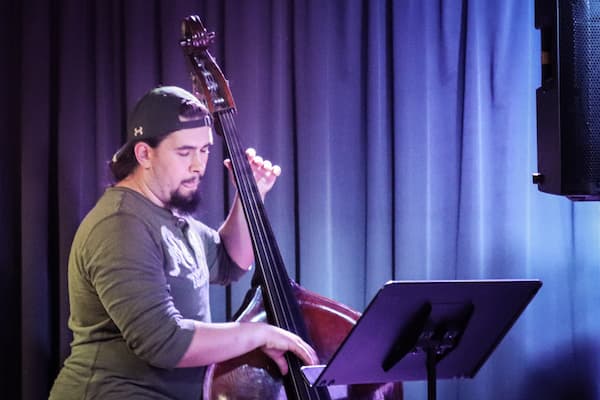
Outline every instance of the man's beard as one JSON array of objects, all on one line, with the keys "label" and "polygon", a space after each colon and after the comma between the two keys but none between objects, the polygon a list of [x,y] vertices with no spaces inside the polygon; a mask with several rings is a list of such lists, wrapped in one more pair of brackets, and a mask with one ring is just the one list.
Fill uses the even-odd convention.
[{"label": "man's beard", "polygon": [[178,210],[177,211],[182,214],[192,214],[197,208],[201,201],[200,190],[196,189],[194,192],[187,196],[182,195],[178,190],[172,193],[171,197],[168,203],[166,204],[167,208]]}]

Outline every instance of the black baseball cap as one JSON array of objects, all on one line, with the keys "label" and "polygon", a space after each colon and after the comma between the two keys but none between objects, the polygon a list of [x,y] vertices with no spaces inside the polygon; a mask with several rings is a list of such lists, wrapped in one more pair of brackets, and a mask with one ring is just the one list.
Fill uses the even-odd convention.
[{"label": "black baseball cap", "polygon": [[116,162],[126,148],[132,143],[167,134],[177,130],[208,126],[212,126],[212,118],[206,106],[191,93],[179,87],[173,86],[162,86],[153,89],[146,93],[136,104],[128,119],[127,126],[127,142],[113,155],[113,162]]}]

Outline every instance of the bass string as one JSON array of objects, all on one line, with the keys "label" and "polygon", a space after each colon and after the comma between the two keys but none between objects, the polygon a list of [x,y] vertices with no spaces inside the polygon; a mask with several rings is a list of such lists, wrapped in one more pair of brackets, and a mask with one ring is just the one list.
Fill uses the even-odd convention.
[{"label": "bass string", "polygon": [[[262,267],[262,272],[265,278],[270,280],[271,284],[266,284],[263,289],[267,291],[271,299],[279,308],[274,316],[277,325],[283,328],[299,332],[294,318],[290,301],[283,288],[289,287],[289,279],[286,272],[281,273],[283,264],[264,210],[264,206],[257,188],[253,174],[237,135],[237,129],[233,119],[233,110],[220,114],[220,120],[226,142],[234,168],[238,185],[239,195],[243,197],[248,209],[248,218],[253,221],[249,225],[249,229],[256,245],[258,261]],[[294,398],[308,400],[322,400],[329,399],[327,388],[311,388],[303,377],[300,368],[301,364],[297,357],[287,357],[289,367],[289,378],[292,383],[291,388],[295,393]]]},{"label": "bass string", "polygon": [[292,306],[284,289],[290,285],[286,271],[280,271],[283,267],[280,255],[273,240],[273,235],[267,220],[263,204],[258,191],[251,168],[247,162],[247,158],[237,136],[237,130],[233,118],[233,110],[219,114],[224,117],[220,119],[224,132],[224,136],[229,147],[230,155],[237,181],[239,194],[247,208],[249,230],[256,247],[257,264],[261,266],[261,272],[266,281],[264,287],[274,304],[275,313],[274,317],[278,326],[298,332],[298,327],[292,316]]}]

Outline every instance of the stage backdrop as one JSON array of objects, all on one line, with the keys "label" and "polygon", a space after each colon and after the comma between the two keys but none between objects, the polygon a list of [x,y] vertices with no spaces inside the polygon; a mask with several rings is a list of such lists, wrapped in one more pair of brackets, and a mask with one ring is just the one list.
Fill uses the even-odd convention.
[{"label": "stage backdrop", "polygon": [[[361,310],[386,280],[540,278],[543,288],[474,379],[439,382],[440,399],[597,399],[600,320],[596,315],[600,302],[600,209],[598,203],[577,203],[538,192],[530,178],[536,170],[535,90],[540,80],[540,39],[534,27],[534,0],[377,0],[133,1],[32,0],[25,2],[1,2],[0,33],[2,86],[0,123],[4,139],[0,151],[1,215],[0,292],[3,356],[0,372],[1,388],[13,398],[44,399],[68,350],[67,256],[75,229],[107,185],[106,163],[122,141],[127,111],[144,92],[159,83],[192,87],[178,42],[181,19],[197,13],[217,35],[212,51],[228,77],[239,111],[237,122],[244,143],[283,167],[283,176],[267,199],[268,212],[291,276],[307,288]],[[203,186],[204,204],[198,216],[217,228],[232,196],[222,162],[222,141],[217,139]],[[246,278],[227,291],[218,287],[211,293],[215,319],[224,321],[238,306],[250,282]],[[425,383],[406,383],[406,399],[425,399]]]}]

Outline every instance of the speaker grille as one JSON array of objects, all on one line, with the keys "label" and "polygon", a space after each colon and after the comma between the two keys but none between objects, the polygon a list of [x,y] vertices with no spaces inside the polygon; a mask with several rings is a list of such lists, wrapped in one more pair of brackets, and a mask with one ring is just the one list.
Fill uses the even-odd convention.
[{"label": "speaker grille", "polygon": [[567,183],[566,192],[580,192],[583,184],[591,194],[600,192],[600,44],[600,0],[569,0],[560,2],[560,7],[567,7],[559,12],[560,17],[559,30],[560,70],[561,82],[560,86],[561,110],[565,112],[561,119],[561,132],[568,133],[570,140],[563,141],[565,158],[563,166],[565,175],[572,178]]}]

